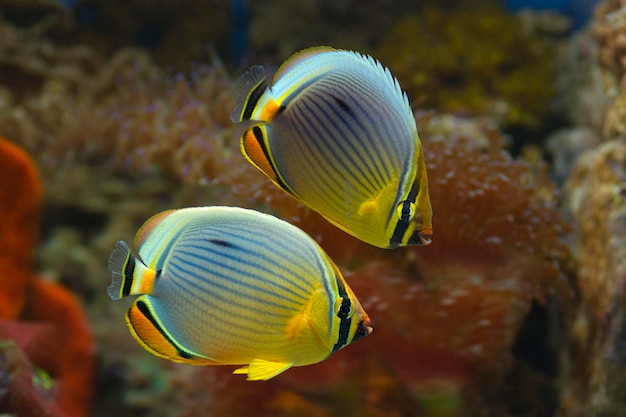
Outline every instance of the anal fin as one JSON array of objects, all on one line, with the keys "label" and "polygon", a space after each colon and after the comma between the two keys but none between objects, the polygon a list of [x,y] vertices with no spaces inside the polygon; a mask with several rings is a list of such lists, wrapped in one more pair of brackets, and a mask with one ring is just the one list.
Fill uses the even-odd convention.
[{"label": "anal fin", "polygon": [[247,380],[267,380],[272,378],[292,367],[294,365],[289,362],[277,362],[260,359],[253,359],[249,365],[236,369],[232,374],[247,374]]},{"label": "anal fin", "polygon": [[276,185],[289,194],[294,195],[293,191],[289,187],[282,178],[280,173],[273,158],[270,145],[270,136],[272,132],[271,126],[266,123],[260,123],[247,129],[242,136],[241,141],[241,151],[248,161],[261,171]]},{"label": "anal fin", "polygon": [[156,356],[176,362],[198,365],[203,365],[220,364],[218,362],[191,352],[179,343],[167,330],[160,321],[151,302],[149,297],[144,295],[136,299],[129,309],[126,315],[126,321],[131,334],[144,349]]}]

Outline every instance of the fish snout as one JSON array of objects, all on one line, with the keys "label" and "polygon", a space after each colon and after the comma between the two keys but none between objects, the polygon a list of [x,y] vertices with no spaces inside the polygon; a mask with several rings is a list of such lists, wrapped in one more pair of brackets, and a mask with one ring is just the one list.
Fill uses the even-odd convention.
[{"label": "fish snout", "polygon": [[408,245],[413,246],[425,246],[431,244],[432,229],[422,229],[422,230],[415,232],[408,241]]},{"label": "fish snout", "polygon": [[365,320],[360,321],[357,327],[357,329],[351,342],[351,343],[366,336],[367,336],[372,333],[373,329],[370,325],[369,327],[370,319],[368,318],[363,319]]},{"label": "fish snout", "polygon": [[371,334],[373,330],[373,327],[370,326],[370,321],[369,316],[362,321],[362,324],[367,331],[367,335]]}]

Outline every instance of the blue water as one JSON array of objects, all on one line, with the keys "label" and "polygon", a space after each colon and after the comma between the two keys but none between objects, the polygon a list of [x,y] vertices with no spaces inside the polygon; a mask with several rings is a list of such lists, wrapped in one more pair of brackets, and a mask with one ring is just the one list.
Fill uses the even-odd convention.
[{"label": "blue water", "polygon": [[592,15],[594,7],[599,3],[599,0],[505,0],[504,2],[507,8],[513,11],[517,11],[523,8],[530,8],[540,10],[557,10],[571,16],[574,20],[576,27],[580,27],[587,23]]}]

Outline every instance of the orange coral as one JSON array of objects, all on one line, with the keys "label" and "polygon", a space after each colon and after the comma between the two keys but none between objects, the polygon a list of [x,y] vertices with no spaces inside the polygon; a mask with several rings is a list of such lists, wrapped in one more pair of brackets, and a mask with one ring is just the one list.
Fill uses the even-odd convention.
[{"label": "orange coral", "polygon": [[[0,225],[0,263],[2,275],[0,297],[0,318],[7,319],[0,324],[0,340],[4,340],[6,348],[0,352],[0,359],[4,364],[6,373],[6,398],[0,405],[3,411],[14,412],[21,416],[38,415],[58,415],[73,417],[86,417],[89,413],[93,389],[94,363],[94,348],[92,338],[80,305],[70,292],[55,284],[46,282],[33,276],[31,265],[32,256],[37,237],[42,206],[42,192],[40,180],[30,159],[22,150],[0,137],[0,161],[3,183],[0,189],[0,210],[2,214]],[[32,384],[25,383],[24,374],[31,372],[30,363],[42,368],[52,376],[55,385],[51,399],[33,392]],[[6,345],[6,340],[13,340],[17,345]],[[21,349],[26,353],[28,360],[21,356]]]},{"label": "orange coral", "polygon": [[30,158],[18,147],[0,137],[0,167],[3,181],[0,190],[0,273],[0,319],[16,319],[22,310],[26,289],[30,281],[30,270],[34,249],[39,233],[39,222],[41,214],[42,194],[42,189],[37,172]]},{"label": "orange coral", "polygon": [[[31,321],[51,324],[54,329],[54,340],[39,341],[39,354],[45,357],[32,356],[31,360],[35,364],[46,370],[55,381],[57,388],[55,402],[67,417],[85,417],[89,415],[93,392],[93,380],[95,373],[95,364],[94,360],[95,348],[89,328],[80,304],[70,292],[61,286],[38,279],[33,279],[30,289],[30,299],[25,310],[25,319]],[[44,345],[49,342],[49,346]]]}]

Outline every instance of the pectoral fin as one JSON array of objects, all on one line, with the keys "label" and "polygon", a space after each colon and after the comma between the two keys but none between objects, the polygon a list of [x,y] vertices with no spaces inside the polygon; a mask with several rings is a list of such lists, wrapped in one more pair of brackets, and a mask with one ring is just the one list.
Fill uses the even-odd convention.
[{"label": "pectoral fin", "polygon": [[247,380],[267,380],[272,378],[292,367],[293,363],[268,361],[261,359],[254,359],[249,365],[236,369],[232,374],[247,374]]}]

